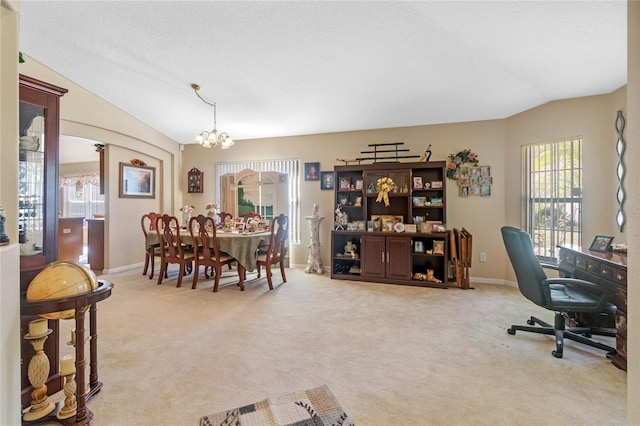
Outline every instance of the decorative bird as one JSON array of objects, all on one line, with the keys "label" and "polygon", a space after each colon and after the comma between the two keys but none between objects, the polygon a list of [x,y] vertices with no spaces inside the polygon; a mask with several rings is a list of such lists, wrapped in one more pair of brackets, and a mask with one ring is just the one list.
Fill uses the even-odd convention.
[{"label": "decorative bird", "polygon": [[431,148],[431,144],[430,144],[427,149],[424,153],[420,158],[419,161],[422,162],[426,162],[430,161],[430,158],[432,153],[430,149]]}]

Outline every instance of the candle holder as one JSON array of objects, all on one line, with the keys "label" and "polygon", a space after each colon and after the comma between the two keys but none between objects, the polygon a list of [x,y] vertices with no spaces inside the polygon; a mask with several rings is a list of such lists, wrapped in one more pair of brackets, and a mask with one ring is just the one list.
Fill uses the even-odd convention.
[{"label": "candle holder", "polygon": [[76,391],[77,387],[75,380],[74,381],[75,371],[64,376],[65,380],[63,391],[65,395],[64,404],[58,413],[57,416],[58,419],[66,419],[76,415],[77,411]]},{"label": "candle holder", "polygon": [[33,347],[35,352],[30,361],[28,367],[28,378],[30,383],[34,389],[31,393],[32,402],[30,408],[23,416],[23,420],[28,421],[32,421],[40,419],[48,415],[55,409],[55,405],[48,400],[47,389],[45,382],[49,375],[50,369],[50,361],[43,349],[46,340],[53,330],[48,328],[45,333],[41,335],[33,335],[27,334],[23,337],[30,342]]}]

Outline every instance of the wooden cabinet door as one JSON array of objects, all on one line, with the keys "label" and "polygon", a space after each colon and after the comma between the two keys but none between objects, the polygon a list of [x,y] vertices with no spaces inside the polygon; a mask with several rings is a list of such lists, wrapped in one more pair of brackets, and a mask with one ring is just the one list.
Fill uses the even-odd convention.
[{"label": "wooden cabinet door", "polygon": [[386,277],[396,279],[411,279],[411,237],[394,237],[390,236],[386,238],[386,250],[388,254],[386,266]]},{"label": "wooden cabinet door", "polygon": [[361,276],[365,277],[380,278],[385,278],[386,245],[385,242],[386,240],[384,236],[361,236]]}]

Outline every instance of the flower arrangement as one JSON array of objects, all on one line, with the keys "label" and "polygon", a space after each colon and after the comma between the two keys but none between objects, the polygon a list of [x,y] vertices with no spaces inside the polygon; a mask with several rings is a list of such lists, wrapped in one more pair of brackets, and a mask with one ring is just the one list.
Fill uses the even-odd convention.
[{"label": "flower arrangement", "polygon": [[130,160],[130,163],[135,166],[143,167],[147,166],[147,163],[140,159],[135,158]]},{"label": "flower arrangement", "polygon": [[473,165],[477,165],[479,161],[477,154],[473,152],[469,149],[466,149],[459,152],[448,156],[450,163],[447,168],[446,173],[447,178],[454,180],[458,180],[458,170],[462,164],[466,163],[470,163]]},{"label": "flower arrangement", "polygon": [[388,194],[395,188],[395,184],[393,180],[389,177],[384,177],[378,179],[376,183],[379,191],[377,197],[376,202],[384,201],[386,207],[390,206]]}]

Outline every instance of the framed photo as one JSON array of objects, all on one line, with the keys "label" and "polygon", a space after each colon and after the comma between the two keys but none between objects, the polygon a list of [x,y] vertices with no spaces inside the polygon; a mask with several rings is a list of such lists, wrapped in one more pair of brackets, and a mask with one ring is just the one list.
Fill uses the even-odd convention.
[{"label": "framed photo", "polygon": [[444,240],[434,240],[433,243],[433,252],[431,252],[435,255],[444,255]]},{"label": "framed photo", "polygon": [[245,228],[245,226],[244,222],[235,222],[234,225],[234,231],[239,232],[244,232]]},{"label": "framed photo", "polygon": [[357,230],[360,231],[365,231],[366,226],[366,222],[361,220],[362,221],[357,221]]},{"label": "framed photo", "polygon": [[420,222],[420,233],[431,233],[432,225],[431,223],[424,221],[426,222]]},{"label": "framed photo", "polygon": [[362,179],[358,179],[356,180],[355,189],[358,190],[362,190],[363,188],[363,181]]},{"label": "framed photo", "polygon": [[462,178],[468,178],[469,176],[469,167],[467,166],[461,166],[459,170],[459,179]]},{"label": "framed photo", "polygon": [[320,164],[319,162],[314,162],[310,163],[305,163],[305,181],[315,181],[320,180],[319,172]]},{"label": "framed photo", "polygon": [[463,185],[459,187],[459,196],[462,197],[468,197],[469,195],[469,186],[467,185]]},{"label": "framed photo", "polygon": [[422,177],[418,176],[414,176],[413,179],[413,189],[423,189],[423,182]]},{"label": "framed photo", "polygon": [[120,162],[119,190],[119,198],[155,198],[155,168],[146,166],[137,166],[127,163]]},{"label": "framed photo", "polygon": [[490,166],[481,166],[480,169],[480,174],[481,176],[486,177],[491,176],[490,170]]},{"label": "framed photo", "polygon": [[473,195],[480,195],[481,193],[481,189],[479,185],[472,185],[470,188],[470,194]]},{"label": "framed photo", "polygon": [[480,167],[475,166],[470,168],[470,176],[479,176],[480,174]]},{"label": "framed photo", "polygon": [[481,196],[490,196],[491,194],[491,185],[481,185]]},{"label": "framed photo", "polygon": [[417,225],[415,224],[405,224],[404,226],[405,228],[405,232],[410,233],[416,233],[417,231]]},{"label": "framed photo", "polygon": [[339,189],[342,190],[350,190],[351,184],[351,178],[347,177],[340,177],[339,182]]},{"label": "framed photo", "polygon": [[415,241],[414,242],[414,252],[417,253],[423,253],[425,252],[424,248],[424,244],[423,241],[417,240]]},{"label": "framed photo", "polygon": [[432,232],[435,233],[442,233],[446,232],[446,225],[441,223],[436,223],[432,224]]},{"label": "framed photo", "polygon": [[333,190],[334,188],[334,172],[330,171],[323,171],[320,173],[321,179],[321,189],[324,190]]},{"label": "framed photo", "polygon": [[441,181],[432,181],[431,184],[431,188],[434,189],[442,189],[443,187],[443,182]]},{"label": "framed photo", "polygon": [[590,251],[606,252],[611,250],[611,243],[615,237],[609,236],[605,236],[597,235],[594,239],[589,248]]},{"label": "framed photo", "polygon": [[412,203],[414,207],[424,207],[426,203],[426,197],[422,196],[417,196],[419,197],[414,196],[413,198],[412,196]]},{"label": "framed photo", "polygon": [[268,221],[263,219],[261,219],[257,221],[257,229],[259,232],[262,231],[266,231],[266,230],[268,226]]}]

